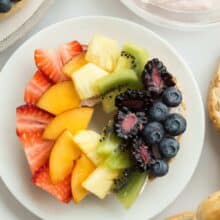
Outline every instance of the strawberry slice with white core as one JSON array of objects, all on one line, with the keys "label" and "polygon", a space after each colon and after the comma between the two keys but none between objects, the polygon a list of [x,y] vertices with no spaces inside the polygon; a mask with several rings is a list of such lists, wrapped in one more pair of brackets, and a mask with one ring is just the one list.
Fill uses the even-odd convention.
[{"label": "strawberry slice with white core", "polygon": [[16,131],[18,136],[19,136],[24,133],[42,133],[48,124],[54,117],[53,115],[33,105],[28,104],[20,106],[16,110]]},{"label": "strawberry slice with white core", "polygon": [[51,150],[53,146],[54,142],[52,141],[47,140],[43,139],[41,134],[37,133],[32,134],[24,133],[19,136],[20,140],[23,145],[27,160],[32,173],[33,174],[37,171],[44,165],[48,162],[50,155]]},{"label": "strawberry slice with white core", "polygon": [[73,57],[81,53],[82,51],[83,53],[83,48],[79,42],[77,41],[72,41],[63,45],[59,48],[59,52],[63,65],[70,61]]},{"label": "strawberry slice with white core", "polygon": [[29,82],[25,90],[24,97],[24,101],[28,104],[36,104],[37,102],[46,90],[51,86],[52,86],[52,82],[48,79],[48,77],[43,74],[43,73],[38,70],[39,71],[36,71],[34,75],[30,81]]},{"label": "strawberry slice with white core", "polygon": [[68,78],[62,71],[62,65],[63,67],[62,61],[60,56],[59,51],[58,51],[54,49],[47,50],[41,49],[36,49],[34,55],[35,63],[39,70],[44,73],[47,77],[55,83],[67,80]]},{"label": "strawberry slice with white core", "polygon": [[45,165],[36,172],[32,179],[33,183],[37,186],[41,188],[49,193],[55,197],[62,202],[67,203],[71,200],[72,196],[71,189],[71,178],[69,175],[67,178],[60,182],[56,184],[52,184],[49,174],[49,170],[48,165]]}]

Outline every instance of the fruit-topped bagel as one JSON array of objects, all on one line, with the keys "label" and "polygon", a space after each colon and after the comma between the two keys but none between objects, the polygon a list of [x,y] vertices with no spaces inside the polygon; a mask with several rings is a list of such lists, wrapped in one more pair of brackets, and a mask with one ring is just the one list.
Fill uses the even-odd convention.
[{"label": "fruit-topped bagel", "polygon": [[[183,94],[176,85],[176,80],[159,58],[150,58],[146,49],[135,44],[125,43],[121,49],[117,41],[96,34],[86,48],[78,41],[69,42],[54,49],[35,49],[34,58],[37,70],[25,88],[24,97],[25,104],[17,108],[17,134],[22,143],[33,177],[34,184],[40,187],[54,196],[62,202],[68,202],[72,196],[77,204],[90,193],[101,199],[105,197],[112,192],[127,209],[132,205],[146,184],[149,177],[164,177],[168,172],[171,165],[169,161],[177,155],[181,146],[179,138],[186,130],[187,123],[182,113]],[[104,114],[108,114],[111,118],[99,133],[88,128],[97,104],[102,104]]]},{"label": "fruit-topped bagel", "polygon": [[9,17],[13,15],[25,5],[28,0],[0,0],[0,21]]}]

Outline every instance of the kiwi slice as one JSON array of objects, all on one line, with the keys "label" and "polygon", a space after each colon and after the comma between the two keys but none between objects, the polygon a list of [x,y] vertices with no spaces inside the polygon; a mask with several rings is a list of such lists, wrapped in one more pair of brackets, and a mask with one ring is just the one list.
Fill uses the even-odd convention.
[{"label": "kiwi slice", "polygon": [[104,112],[109,113],[116,111],[117,109],[115,105],[115,100],[116,96],[117,96],[122,93],[126,91],[129,88],[125,87],[121,87],[123,88],[114,89],[116,90],[110,91],[110,92],[105,94],[102,99],[102,104]]},{"label": "kiwi slice", "polygon": [[122,50],[121,54],[118,60],[117,65],[114,71],[117,72],[121,70],[122,69],[134,69],[135,71],[136,65],[136,58],[134,56],[127,52]]},{"label": "kiwi slice", "polygon": [[94,87],[98,90],[99,94],[103,95],[110,91],[123,86],[129,88],[133,89],[137,89],[142,88],[142,84],[137,75],[133,70],[129,69],[124,69],[117,72],[116,73],[110,74],[99,79],[94,83]]},{"label": "kiwi slice", "polygon": [[144,185],[147,180],[147,173],[136,170],[132,172],[127,183],[116,195],[119,200],[123,205],[126,208],[130,208],[135,201],[139,195]]},{"label": "kiwi slice", "polygon": [[105,162],[106,165],[111,169],[115,169],[119,170],[129,168],[131,165],[132,164],[129,156],[127,152],[115,151],[117,152],[114,152],[109,156]]},{"label": "kiwi slice", "polygon": [[109,156],[118,148],[121,143],[121,139],[116,136],[113,131],[113,121],[109,121],[109,122],[105,128],[103,130],[100,141],[97,147],[97,152],[99,155],[107,158]]},{"label": "kiwi slice", "polygon": [[138,46],[134,44],[128,43],[124,45],[123,50],[119,59],[115,70],[116,72],[121,70],[122,69],[133,69],[138,75],[140,78],[143,71],[144,67],[147,62],[149,57],[148,53],[145,49]]}]

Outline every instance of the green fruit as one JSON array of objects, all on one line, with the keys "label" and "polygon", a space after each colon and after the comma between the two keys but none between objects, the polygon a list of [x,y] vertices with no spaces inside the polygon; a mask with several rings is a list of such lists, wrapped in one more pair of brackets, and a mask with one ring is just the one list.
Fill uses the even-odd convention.
[{"label": "green fruit", "polygon": [[137,89],[142,87],[141,81],[139,79],[134,71],[130,69],[126,69],[122,70],[119,70],[121,71],[111,74],[110,74],[99,79],[94,83],[94,88],[102,95],[106,94],[106,93],[115,89],[123,86],[129,88]]},{"label": "green fruit", "polygon": [[116,136],[113,132],[113,123],[111,120],[106,127],[105,127],[101,136],[100,142],[99,143],[97,147],[97,154],[104,157],[108,157],[109,156],[118,148],[121,143],[121,139]]},{"label": "green fruit", "polygon": [[[135,70],[139,77],[141,77],[141,75],[144,69],[144,67],[147,62],[149,57],[148,53],[145,49],[138,46],[134,44],[128,43],[126,43],[123,48],[123,50],[127,55],[128,56],[123,56],[123,60],[126,59],[127,61],[127,63],[131,63],[130,66],[130,68]],[[120,61],[120,57],[118,63],[118,64],[116,67],[116,69],[120,69],[120,66],[124,65],[125,61]],[[127,59],[127,57],[133,57],[134,59],[133,64],[131,60],[132,59]]]},{"label": "green fruit", "polygon": [[125,51],[122,51],[117,63],[117,65],[114,71],[117,72],[121,70],[122,69],[135,69],[136,65],[136,60],[134,56],[129,53]]},{"label": "green fruit", "polygon": [[110,113],[116,111],[117,109],[115,105],[115,100],[116,96],[117,96],[122,93],[126,91],[129,88],[123,87],[121,88],[116,89],[112,91],[111,91],[103,96],[102,103],[103,109],[106,113]]},{"label": "green fruit", "polygon": [[109,168],[114,169],[125,169],[130,167],[131,165],[131,161],[129,157],[128,153],[124,152],[117,151],[117,152],[112,153],[107,159],[105,162],[105,163]]},{"label": "green fruit", "polygon": [[130,176],[130,177],[127,183],[116,195],[119,200],[123,205],[126,208],[130,208],[137,198],[141,191],[147,179],[147,174],[146,172],[134,171]]}]

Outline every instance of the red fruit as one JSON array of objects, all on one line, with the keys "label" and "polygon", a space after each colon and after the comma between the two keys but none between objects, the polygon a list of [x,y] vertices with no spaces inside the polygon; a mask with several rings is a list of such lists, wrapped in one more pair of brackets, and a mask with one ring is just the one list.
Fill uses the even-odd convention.
[{"label": "red fruit", "polygon": [[77,41],[72,41],[70,42],[65,44],[60,47],[59,50],[60,56],[63,64],[65,64],[69,61],[75,56],[81,53],[82,51],[83,53],[83,48],[79,42]]},{"label": "red fruit", "polygon": [[55,197],[62,202],[67,203],[71,200],[72,195],[71,190],[71,177],[69,176],[64,180],[57,184],[52,184],[49,174],[49,170],[48,165],[45,165],[36,172],[32,179],[33,183],[37,186],[41,188],[49,193]]},{"label": "red fruit", "polygon": [[59,49],[60,56],[62,61],[63,65],[67,63],[69,61],[75,56],[82,52],[83,52],[83,48],[79,42],[77,41],[73,41],[68,43],[67,43],[61,46]]},{"label": "red fruit", "polygon": [[37,171],[44,165],[48,162],[51,150],[53,146],[54,142],[52,141],[46,140],[42,138],[41,134],[37,133],[33,134],[31,134],[24,133],[19,136],[21,142],[22,142],[28,163],[30,167],[32,174],[33,174]]},{"label": "red fruit", "polygon": [[33,77],[29,82],[25,90],[24,97],[24,101],[28,104],[36,104],[39,99],[42,95],[52,84],[52,83],[43,73],[38,70],[34,75]]},{"label": "red fruit", "polygon": [[86,44],[82,44],[83,51],[87,51],[88,49],[88,45]]},{"label": "red fruit", "polygon": [[16,131],[18,136],[22,135],[24,133],[32,133],[30,134],[36,133],[40,133],[40,135],[51,120],[52,120],[54,116],[51,114],[43,110],[42,110],[35,106],[33,105],[27,104],[16,108]]},{"label": "red fruit", "polygon": [[62,65],[63,67],[62,61],[59,54],[56,50],[52,49],[50,50],[36,49],[35,52],[34,56],[35,60],[35,63],[39,70],[42,72],[50,79],[55,83],[67,80],[68,79],[66,75],[62,72]]}]

